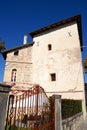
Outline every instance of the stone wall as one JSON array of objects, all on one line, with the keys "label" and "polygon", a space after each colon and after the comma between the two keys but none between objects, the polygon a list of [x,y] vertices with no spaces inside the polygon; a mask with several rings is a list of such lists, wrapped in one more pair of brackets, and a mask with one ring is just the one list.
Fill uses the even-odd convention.
[{"label": "stone wall", "polygon": [[83,119],[83,113],[79,113],[74,116],[66,119],[62,121],[62,127],[63,129],[61,130],[77,130],[78,126],[79,126]]},{"label": "stone wall", "polygon": [[32,81],[32,46],[30,46],[26,48],[19,49],[19,53],[18,56],[16,56],[14,55],[14,51],[8,53],[7,56],[5,69],[4,78],[4,82],[6,82],[10,83],[11,81],[11,75],[12,69],[16,69],[17,70],[16,77],[16,85],[19,85],[20,87],[20,84],[25,83],[31,83]]}]

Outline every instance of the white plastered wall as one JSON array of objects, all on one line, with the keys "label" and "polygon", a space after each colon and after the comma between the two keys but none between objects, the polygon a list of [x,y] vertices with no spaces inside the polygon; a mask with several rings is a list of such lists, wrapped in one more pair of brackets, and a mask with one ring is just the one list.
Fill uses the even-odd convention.
[{"label": "white plastered wall", "polygon": [[[78,32],[77,23],[72,23],[72,24],[55,29],[49,32],[43,33],[42,35],[38,35],[33,39],[35,43],[33,47],[33,82],[38,83],[44,88],[48,95],[57,94],[63,95],[62,96],[62,98],[75,99],[82,99],[83,103],[83,108],[85,112],[85,101],[84,84],[82,66],[81,52],[79,36]],[[51,81],[50,75],[51,73],[55,73],[56,75],[56,81]],[[48,48],[48,44],[51,44],[52,46],[52,50],[49,51]]]}]

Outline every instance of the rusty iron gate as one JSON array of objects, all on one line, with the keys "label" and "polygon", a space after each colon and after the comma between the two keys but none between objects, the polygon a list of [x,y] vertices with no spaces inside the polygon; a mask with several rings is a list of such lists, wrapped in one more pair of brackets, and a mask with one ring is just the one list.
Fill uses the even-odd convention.
[{"label": "rusty iron gate", "polygon": [[52,100],[49,100],[43,88],[38,85],[35,85],[35,86],[26,91],[22,91],[22,93],[18,95],[9,95],[8,105],[6,118],[5,129],[6,130],[54,130],[54,106],[51,101]]}]

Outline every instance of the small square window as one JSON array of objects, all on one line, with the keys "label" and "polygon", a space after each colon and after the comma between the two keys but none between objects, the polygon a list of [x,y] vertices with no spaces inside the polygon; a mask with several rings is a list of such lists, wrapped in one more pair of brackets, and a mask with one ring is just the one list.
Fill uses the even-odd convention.
[{"label": "small square window", "polygon": [[16,56],[18,56],[19,52],[20,51],[15,51],[14,54]]},{"label": "small square window", "polygon": [[50,73],[51,81],[56,81],[56,75],[57,74],[53,73],[51,75]]},{"label": "small square window", "polygon": [[48,44],[48,50],[52,50],[52,45],[50,44]]}]

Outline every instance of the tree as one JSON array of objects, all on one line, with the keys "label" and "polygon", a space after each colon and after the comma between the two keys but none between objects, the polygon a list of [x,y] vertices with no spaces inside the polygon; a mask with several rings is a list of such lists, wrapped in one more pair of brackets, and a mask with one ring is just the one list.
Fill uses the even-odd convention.
[{"label": "tree", "polygon": [[1,36],[0,38],[0,52],[5,49],[5,42],[2,38]]},{"label": "tree", "polygon": [[87,73],[87,55],[84,61],[84,67],[85,73]]}]

